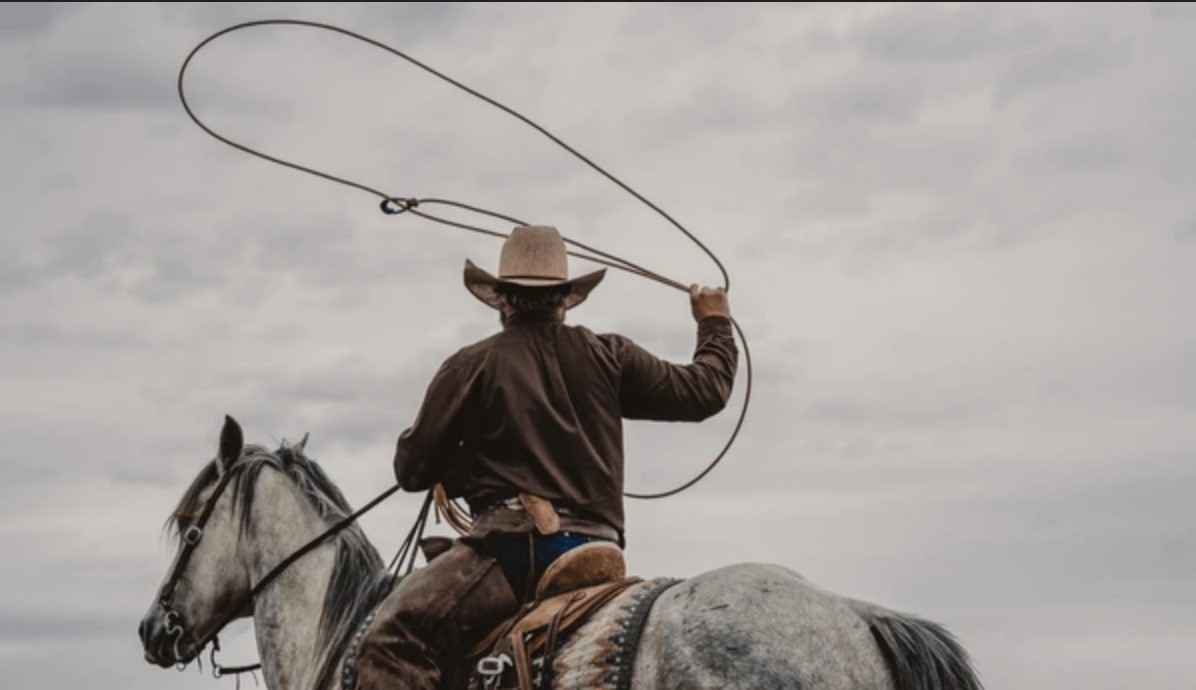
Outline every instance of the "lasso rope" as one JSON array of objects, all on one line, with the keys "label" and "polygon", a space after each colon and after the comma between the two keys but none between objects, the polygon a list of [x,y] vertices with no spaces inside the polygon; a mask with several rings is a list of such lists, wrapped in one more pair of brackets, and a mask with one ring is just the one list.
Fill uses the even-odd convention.
[{"label": "lasso rope", "polygon": [[[535,129],[659,214],[703,250],[717,266],[723,276],[724,288],[729,291],[730,278],[722,262],[692,233],[667,213],[630,187],[533,121],[510,108],[427,66],[396,49],[352,31],[319,22],[277,19],[246,22],[229,27],[210,36],[194,48],[183,63],[178,76],[178,93],[184,109],[197,126],[214,138],[236,149],[271,162],[369,193],[379,198],[382,211],[390,215],[407,213],[460,229],[505,239],[507,234],[439,217],[418,209],[431,205],[444,205],[469,211],[518,225],[528,224],[513,217],[447,199],[394,196],[366,185],[266,154],[222,136],[203,123],[191,109],[184,92],[184,75],[194,56],[208,44],[220,36],[251,27],[274,25],[304,26],[335,32],[375,46],[409,62],[414,65],[515,117]],[[743,405],[735,427],[723,448],[704,470],[691,480],[671,490],[657,493],[625,493],[626,498],[657,499],[675,495],[691,487],[710,473],[726,455],[738,436],[746,417],[752,390],[752,362],[747,340],[737,322],[732,317],[731,322],[742,341],[746,372],[746,390]],[[565,237],[566,243],[585,252],[568,251],[569,255],[630,273],[688,293],[687,286],[629,261]],[[457,531],[468,530],[469,514],[455,505],[440,487],[436,495],[436,512]]]}]

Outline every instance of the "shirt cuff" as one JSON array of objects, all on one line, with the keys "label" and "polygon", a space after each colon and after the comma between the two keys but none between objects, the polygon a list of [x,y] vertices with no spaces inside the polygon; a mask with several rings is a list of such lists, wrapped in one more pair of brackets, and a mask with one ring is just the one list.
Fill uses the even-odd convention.
[{"label": "shirt cuff", "polygon": [[698,332],[701,339],[714,335],[732,336],[732,323],[729,317],[721,315],[711,315],[703,318],[698,322]]}]

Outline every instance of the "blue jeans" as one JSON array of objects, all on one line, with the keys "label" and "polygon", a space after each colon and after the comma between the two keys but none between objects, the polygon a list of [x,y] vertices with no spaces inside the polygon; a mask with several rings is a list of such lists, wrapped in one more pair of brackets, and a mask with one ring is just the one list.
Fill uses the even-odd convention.
[{"label": "blue jeans", "polygon": [[[497,555],[498,563],[516,595],[524,601],[529,601],[534,593],[534,588],[547,568],[562,555],[575,548],[600,539],[596,537],[561,531],[548,537],[532,531],[530,540],[527,536],[511,540]],[[529,556],[529,540],[533,546],[533,555]],[[529,581],[529,571],[534,564],[534,571]]]}]

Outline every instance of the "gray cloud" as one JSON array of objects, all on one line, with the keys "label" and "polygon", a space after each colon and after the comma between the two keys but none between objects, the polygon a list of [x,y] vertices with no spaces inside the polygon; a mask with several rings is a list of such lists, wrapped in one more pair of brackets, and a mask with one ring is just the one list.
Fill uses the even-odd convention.
[{"label": "gray cloud", "polygon": [[44,34],[58,21],[78,9],[80,3],[9,2],[4,4],[0,10],[0,34],[17,40],[26,39]]},{"label": "gray cloud", "polygon": [[73,616],[65,617],[35,612],[20,614],[5,612],[0,618],[0,640],[17,640],[24,641],[73,639],[126,634],[129,628],[128,621],[120,616]]},{"label": "gray cloud", "polygon": [[165,82],[160,79],[160,73],[148,65],[100,54],[83,54],[63,57],[59,62],[37,63],[31,80],[33,84],[27,95],[26,103],[35,106],[56,106],[86,110],[96,108],[124,108],[149,106],[163,108],[172,105],[164,90]]},{"label": "gray cloud", "polygon": [[[40,34],[23,31],[17,32],[27,43],[13,43],[11,50],[19,53],[20,69],[7,73],[0,67],[0,75],[11,81],[0,104],[89,113],[92,118],[107,113],[144,109],[173,112],[180,106],[175,84],[185,52],[167,54],[175,39],[185,36],[178,27],[159,23],[153,31],[129,33],[123,31],[130,20],[152,24],[171,12],[155,6],[131,8],[122,13],[104,5],[50,5],[44,10],[28,10],[25,14],[44,14],[47,18]],[[212,90],[209,81],[188,72],[187,91],[201,115],[222,108],[261,116],[286,117],[285,104],[260,98],[253,88],[240,88],[236,82],[228,82]],[[35,35],[51,36],[35,42],[31,39]]]},{"label": "gray cloud", "polygon": [[139,341],[134,337],[126,333],[97,331],[91,332],[84,332],[67,330],[55,325],[43,322],[9,324],[6,330],[7,344],[22,347],[43,347],[56,345],[86,343],[89,347],[104,348],[124,348],[136,346]]},{"label": "gray cloud", "polygon": [[1183,21],[1196,21],[1196,13],[1191,6],[1185,3],[1161,2],[1150,4],[1150,11],[1153,16],[1170,21],[1178,20]]},{"label": "gray cloud", "polygon": [[859,46],[867,56],[888,62],[927,64],[955,64],[1021,49],[1032,41],[1044,39],[1044,28],[1027,18],[1012,16],[997,7],[979,8],[967,11],[914,5],[902,7],[866,22],[858,34]]},{"label": "gray cloud", "polygon": [[1097,75],[1123,64],[1129,55],[1130,45],[1126,42],[1119,45],[1105,45],[1087,41],[1070,46],[1043,46],[1016,60],[996,89],[995,96],[997,103],[1004,104],[1029,92],[1057,85],[1063,82],[1079,80]]}]

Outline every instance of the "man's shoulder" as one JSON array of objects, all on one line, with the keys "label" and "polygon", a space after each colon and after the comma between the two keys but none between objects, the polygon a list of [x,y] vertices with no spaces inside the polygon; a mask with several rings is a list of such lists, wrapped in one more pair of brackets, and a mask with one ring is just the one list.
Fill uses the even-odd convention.
[{"label": "man's shoulder", "polygon": [[467,367],[478,360],[491,350],[501,337],[503,333],[499,332],[485,337],[460,347],[445,359],[444,366],[454,368],[462,368]]}]

